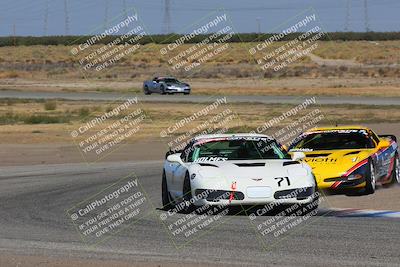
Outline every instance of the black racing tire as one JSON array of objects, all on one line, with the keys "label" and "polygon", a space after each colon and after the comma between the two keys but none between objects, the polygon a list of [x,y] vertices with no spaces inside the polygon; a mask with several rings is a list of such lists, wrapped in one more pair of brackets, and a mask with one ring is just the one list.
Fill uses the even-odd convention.
[{"label": "black racing tire", "polygon": [[163,170],[162,181],[162,199],[163,209],[165,210],[169,210],[173,208],[174,208],[173,202],[171,200],[168,189],[168,185],[167,184],[165,170]]},{"label": "black racing tire", "polygon": [[161,90],[161,94],[163,95],[167,94],[166,93],[164,85],[161,85],[160,90]]},{"label": "black racing tire", "polygon": [[151,92],[149,90],[147,84],[144,88],[144,94],[147,95],[151,95]]},{"label": "black racing tire", "polygon": [[393,184],[400,183],[400,168],[399,170],[400,165],[399,164],[400,162],[398,153],[396,153],[394,159],[394,164],[392,172],[391,183]]},{"label": "black racing tire", "polygon": [[189,173],[187,172],[184,180],[182,192],[183,194],[183,202],[185,203],[184,207],[182,211],[184,213],[190,213],[194,211],[195,210],[195,206],[190,202],[193,196],[192,197],[191,185],[190,180]]},{"label": "black racing tire", "polygon": [[376,189],[376,180],[375,169],[373,163],[374,162],[370,159],[368,163],[368,173],[366,177],[366,179],[365,194],[374,194],[374,193]]},{"label": "black racing tire", "polygon": [[320,194],[318,190],[318,188],[317,183],[314,189],[314,191],[313,198],[311,202],[307,204],[301,204],[300,207],[302,211],[301,217],[302,216],[313,213],[314,212],[312,215],[316,215],[316,214],[318,210]]}]

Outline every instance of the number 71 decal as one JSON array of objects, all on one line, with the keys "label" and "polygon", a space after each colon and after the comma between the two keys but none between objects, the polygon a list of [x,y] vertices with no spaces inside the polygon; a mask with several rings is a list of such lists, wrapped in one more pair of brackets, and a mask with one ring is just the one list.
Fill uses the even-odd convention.
[{"label": "number 71 decal", "polygon": [[282,182],[286,180],[288,186],[290,186],[290,182],[289,177],[278,177],[273,179],[278,180],[278,184],[279,188],[281,186]]}]

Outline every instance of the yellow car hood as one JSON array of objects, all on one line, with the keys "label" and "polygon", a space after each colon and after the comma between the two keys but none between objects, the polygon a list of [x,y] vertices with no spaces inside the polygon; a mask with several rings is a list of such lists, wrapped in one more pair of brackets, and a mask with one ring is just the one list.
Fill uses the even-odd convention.
[{"label": "yellow car hood", "polygon": [[373,149],[352,149],[348,150],[324,150],[308,152],[303,152],[306,154],[306,158],[302,160],[310,165],[317,179],[317,182],[321,182],[327,178],[332,178],[339,177],[346,173],[348,170],[361,161],[367,158],[376,151]]}]

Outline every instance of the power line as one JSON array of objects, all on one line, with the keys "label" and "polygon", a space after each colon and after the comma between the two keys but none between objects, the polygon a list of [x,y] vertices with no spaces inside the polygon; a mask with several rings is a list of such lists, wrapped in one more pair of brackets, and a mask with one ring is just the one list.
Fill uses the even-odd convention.
[{"label": "power line", "polygon": [[165,34],[171,33],[171,24],[170,7],[170,0],[164,0],[165,5],[164,8],[164,13],[163,28],[162,32]]},{"label": "power line", "polygon": [[68,7],[67,0],[64,0],[64,9],[65,25],[65,35],[69,35],[69,16]]}]

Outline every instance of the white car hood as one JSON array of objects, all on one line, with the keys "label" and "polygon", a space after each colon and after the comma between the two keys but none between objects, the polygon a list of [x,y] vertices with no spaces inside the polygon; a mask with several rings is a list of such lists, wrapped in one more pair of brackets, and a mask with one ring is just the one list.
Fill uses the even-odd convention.
[{"label": "white car hood", "polygon": [[209,161],[205,162],[192,163],[191,170],[206,178],[217,178],[222,177],[230,179],[252,179],[282,177],[292,177],[301,176],[303,177],[308,175],[308,170],[303,163],[295,162],[291,160],[256,160],[252,161],[246,160],[241,160],[237,161],[217,161],[213,162]]}]

